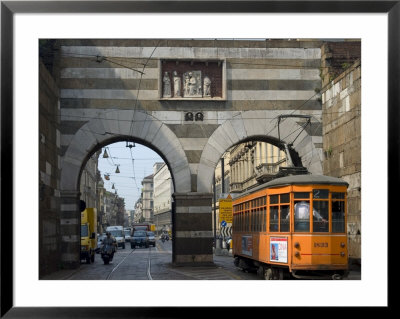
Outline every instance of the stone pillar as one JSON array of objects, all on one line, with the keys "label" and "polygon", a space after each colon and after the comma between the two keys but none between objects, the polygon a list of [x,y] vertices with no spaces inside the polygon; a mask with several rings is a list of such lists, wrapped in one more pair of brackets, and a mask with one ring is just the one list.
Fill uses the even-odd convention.
[{"label": "stone pillar", "polygon": [[213,193],[173,193],[175,210],[172,212],[173,224],[173,264],[196,264],[213,263],[213,257],[212,244],[213,240],[212,221],[212,203]]},{"label": "stone pillar", "polygon": [[261,144],[261,163],[266,163],[267,161],[267,151],[266,149],[267,143],[263,142]]},{"label": "stone pillar", "polygon": [[78,191],[61,191],[61,196],[60,228],[61,252],[61,263],[63,268],[75,268],[79,267],[80,263],[80,194]]}]

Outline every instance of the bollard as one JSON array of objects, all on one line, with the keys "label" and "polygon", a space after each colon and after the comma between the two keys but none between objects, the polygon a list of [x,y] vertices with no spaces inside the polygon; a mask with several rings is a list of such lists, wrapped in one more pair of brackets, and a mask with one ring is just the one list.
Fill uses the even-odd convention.
[{"label": "bollard", "polygon": [[221,239],[222,243],[222,247],[223,249],[227,249],[227,246],[226,241]]},{"label": "bollard", "polygon": [[217,238],[216,241],[216,249],[221,249],[221,244],[222,246],[221,242],[222,244],[222,239],[221,238]]}]

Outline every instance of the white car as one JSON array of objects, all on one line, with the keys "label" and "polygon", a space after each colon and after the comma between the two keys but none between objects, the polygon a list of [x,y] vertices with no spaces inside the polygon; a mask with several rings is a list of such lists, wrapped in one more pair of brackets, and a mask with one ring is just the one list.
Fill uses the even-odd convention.
[{"label": "white car", "polygon": [[125,242],[130,242],[131,240],[131,231],[130,229],[126,229],[124,230],[125,238]]},{"label": "white car", "polygon": [[125,238],[123,228],[122,226],[108,226],[106,229],[106,231],[110,232],[111,234],[115,239],[118,247],[123,247],[121,248],[125,249]]}]

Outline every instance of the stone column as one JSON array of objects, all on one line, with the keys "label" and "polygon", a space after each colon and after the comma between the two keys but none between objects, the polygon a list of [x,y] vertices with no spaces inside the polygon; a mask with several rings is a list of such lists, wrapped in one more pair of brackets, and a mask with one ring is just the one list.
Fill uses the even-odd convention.
[{"label": "stone column", "polygon": [[213,193],[173,193],[175,210],[172,212],[173,226],[173,264],[196,264],[213,263],[213,257],[212,244],[213,240],[212,221],[213,217],[212,212],[212,203]]},{"label": "stone column", "polygon": [[266,159],[267,155],[267,151],[266,148],[267,144],[264,142],[262,142],[261,145],[261,163],[266,163],[267,157]]},{"label": "stone column", "polygon": [[75,268],[79,267],[80,263],[80,193],[77,191],[61,191],[61,196],[60,228],[61,252],[61,263],[64,268]]}]

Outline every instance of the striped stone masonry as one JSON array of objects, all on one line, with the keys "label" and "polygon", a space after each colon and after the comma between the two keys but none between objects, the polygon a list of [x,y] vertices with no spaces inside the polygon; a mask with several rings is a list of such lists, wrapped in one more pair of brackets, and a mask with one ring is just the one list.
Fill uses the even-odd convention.
[{"label": "striped stone masonry", "polygon": [[61,246],[61,261],[64,267],[69,268],[75,268],[79,266],[80,262],[80,215],[79,206],[80,193],[76,191],[62,191],[61,196],[60,228]]},{"label": "striped stone masonry", "polygon": [[[173,245],[173,261],[179,263],[212,262],[212,195],[212,178],[218,161],[226,150],[240,142],[253,139],[280,142],[291,143],[305,166],[313,173],[322,174],[322,118],[320,89],[321,41],[306,41],[162,40],[82,40],[66,39],[60,41],[59,81],[60,93],[60,128],[61,170],[60,187],[63,208],[61,222],[64,262],[72,261],[78,250],[76,240],[79,233],[77,222],[79,218],[78,206],[74,209],[79,193],[62,196],[63,192],[78,189],[80,171],[85,159],[101,147],[114,142],[130,140],[148,146],[163,156],[170,170],[174,185],[175,211],[172,215],[174,236]],[[181,60],[180,73],[185,74],[184,66],[205,64],[198,71],[207,71],[207,61],[220,61],[221,73],[213,73],[218,79],[218,88],[212,91],[218,98],[199,99],[193,98],[172,99],[162,97],[162,62],[167,60],[171,72]],[[281,121],[279,137],[277,126],[277,117],[282,114],[312,115],[311,126],[302,131],[303,122],[293,117]],[[193,116],[200,113],[200,118]]]},{"label": "striped stone masonry", "polygon": [[174,193],[173,196],[175,204],[175,212],[173,212],[173,263],[177,264],[194,263],[212,263],[213,259],[212,244],[213,240],[212,221],[212,210],[211,208],[213,195],[210,193]]}]

